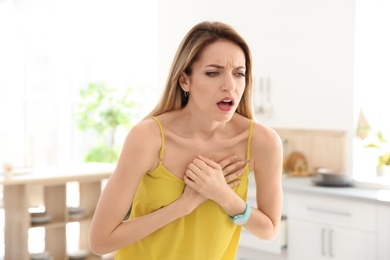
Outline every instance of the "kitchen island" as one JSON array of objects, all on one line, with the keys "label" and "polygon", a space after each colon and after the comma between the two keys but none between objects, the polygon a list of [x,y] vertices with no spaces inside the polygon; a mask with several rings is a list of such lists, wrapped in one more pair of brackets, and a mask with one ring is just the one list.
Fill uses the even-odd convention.
[{"label": "kitchen island", "polygon": [[288,246],[287,255],[287,260],[331,259],[380,260],[390,259],[390,250],[388,246],[390,239],[390,189],[372,188],[363,187],[358,184],[354,187],[327,187],[315,186],[310,178],[305,177],[283,178],[284,204],[284,210],[287,217],[287,242]]}]

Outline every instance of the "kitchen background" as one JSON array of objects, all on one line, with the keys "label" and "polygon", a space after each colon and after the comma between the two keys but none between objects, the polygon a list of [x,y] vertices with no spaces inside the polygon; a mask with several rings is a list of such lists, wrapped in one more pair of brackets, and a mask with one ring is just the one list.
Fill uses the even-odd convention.
[{"label": "kitchen background", "polygon": [[[390,121],[388,99],[390,95],[390,36],[387,32],[390,26],[390,1],[384,0],[294,0],[256,1],[206,0],[188,1],[172,0],[152,1],[32,0],[0,0],[0,165],[9,164],[16,168],[21,167],[76,164],[83,162],[85,155],[100,135],[90,130],[80,132],[78,120],[79,104],[85,102],[80,97],[80,90],[92,83],[104,82],[107,86],[121,90],[131,87],[129,102],[133,102],[130,124],[117,130],[115,138],[120,145],[129,128],[144,116],[158,100],[175,51],[184,34],[195,24],[204,20],[219,20],[230,24],[242,34],[251,48],[254,62],[255,98],[254,103],[257,120],[274,128],[284,140],[286,160],[295,150],[305,156],[307,170],[303,173],[311,174],[320,166],[350,175],[363,186],[390,188],[389,176],[377,176],[376,167],[379,150],[364,147],[374,139],[374,134],[366,136],[366,127],[384,134],[390,139]],[[267,255],[268,260],[275,256]]]},{"label": "kitchen background", "polygon": [[[365,164],[361,158],[375,159],[373,151],[368,151],[356,138],[359,114],[362,109],[372,128],[385,132],[389,131],[389,118],[386,107],[390,81],[386,75],[390,65],[389,35],[384,33],[390,23],[386,13],[389,8],[388,1],[365,1],[355,0],[333,1],[243,1],[238,5],[230,1],[176,1],[172,0],[132,2],[124,1],[96,1],[2,0],[0,4],[0,27],[2,38],[0,52],[0,100],[1,125],[0,132],[0,163],[10,163],[17,166],[29,166],[80,162],[83,154],[94,140],[77,131],[77,105],[80,101],[79,90],[92,82],[102,81],[111,88],[132,87],[132,97],[136,102],[132,118],[133,123],[142,118],[157,100],[164,84],[174,52],[186,31],[196,23],[203,20],[220,20],[232,24],[247,40],[252,49],[254,61],[255,98],[254,103],[257,109],[268,99],[272,107],[272,113],[257,113],[258,120],[274,128],[336,130],[346,132],[345,171],[363,179],[376,176],[372,168],[375,162]],[[121,129],[118,144],[128,129]]]}]

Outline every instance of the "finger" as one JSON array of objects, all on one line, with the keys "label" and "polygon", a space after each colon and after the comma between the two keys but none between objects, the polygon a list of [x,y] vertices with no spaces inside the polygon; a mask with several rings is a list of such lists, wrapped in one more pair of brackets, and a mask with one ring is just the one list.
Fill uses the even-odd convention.
[{"label": "finger", "polygon": [[206,164],[203,162],[199,160],[195,159],[192,163],[189,164],[187,170],[189,170],[193,172],[193,173],[197,175],[201,174],[202,170],[204,170]]},{"label": "finger", "polygon": [[232,172],[238,169],[239,168],[243,169],[244,164],[245,166],[245,161],[238,161],[234,163],[225,167],[223,170],[225,176],[229,175]]},{"label": "finger", "polygon": [[240,181],[242,180],[238,180],[234,181],[227,184],[232,188],[233,188],[242,182]]},{"label": "finger", "polygon": [[221,168],[225,168],[227,166],[234,160],[238,157],[237,155],[233,155],[231,156],[230,156],[222,160],[218,163],[221,167]]},{"label": "finger", "polygon": [[194,180],[198,177],[197,176],[192,170],[187,169],[184,176],[185,177],[189,178],[191,181],[196,181]]},{"label": "finger", "polygon": [[208,158],[204,157],[200,155],[197,157],[200,159],[195,159],[193,163],[198,162],[200,167],[199,168],[203,169],[207,166],[211,167],[215,169],[222,169],[222,168],[219,163],[216,162]]},{"label": "finger", "polygon": [[239,169],[236,171],[230,174],[225,176],[225,179],[227,183],[228,183],[241,175],[246,171],[244,170],[246,169],[243,168]]},{"label": "finger", "polygon": [[194,183],[194,181],[186,175],[184,175],[183,179],[186,184],[187,185],[191,187],[193,187]]},{"label": "finger", "polygon": [[187,169],[188,170],[192,171],[193,173],[199,177],[203,176],[206,174],[207,176],[207,173],[210,168],[206,163],[198,159],[196,159],[191,163],[190,163]]}]

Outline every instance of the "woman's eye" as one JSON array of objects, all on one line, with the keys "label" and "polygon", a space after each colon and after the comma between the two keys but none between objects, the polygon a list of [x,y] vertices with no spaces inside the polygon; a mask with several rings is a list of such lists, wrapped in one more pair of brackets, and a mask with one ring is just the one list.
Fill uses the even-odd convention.
[{"label": "woman's eye", "polygon": [[239,77],[244,77],[247,75],[244,73],[237,73],[235,74]]},{"label": "woman's eye", "polygon": [[206,72],[206,75],[211,76],[216,76],[220,73],[216,72]]}]

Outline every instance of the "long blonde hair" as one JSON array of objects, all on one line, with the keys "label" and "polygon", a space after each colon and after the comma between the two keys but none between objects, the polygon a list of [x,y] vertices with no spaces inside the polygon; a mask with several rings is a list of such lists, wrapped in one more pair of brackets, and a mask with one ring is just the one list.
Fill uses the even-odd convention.
[{"label": "long blonde hair", "polygon": [[195,25],[186,35],[180,44],[173,61],[168,77],[162,97],[157,105],[145,118],[156,116],[166,112],[183,108],[187,103],[188,99],[184,94],[180,86],[179,81],[180,76],[183,72],[190,76],[192,69],[192,65],[197,59],[204,48],[208,45],[222,39],[230,41],[238,45],[243,50],[246,61],[246,73],[245,82],[246,84],[244,92],[236,111],[239,114],[253,120],[252,97],[252,59],[250,50],[244,39],[229,25],[219,22],[209,22],[205,21]]}]

